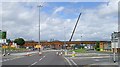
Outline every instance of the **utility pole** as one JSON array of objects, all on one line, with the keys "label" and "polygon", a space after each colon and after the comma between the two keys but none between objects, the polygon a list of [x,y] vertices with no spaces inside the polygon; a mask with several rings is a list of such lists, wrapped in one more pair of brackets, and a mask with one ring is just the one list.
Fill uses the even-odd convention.
[{"label": "utility pole", "polygon": [[67,49],[66,45],[67,47],[65,40],[66,40],[66,36],[65,27],[64,28],[64,43],[65,49]]},{"label": "utility pole", "polygon": [[82,34],[81,36],[81,42],[82,40]]},{"label": "utility pole", "polygon": [[68,54],[66,41],[66,31],[65,33],[66,29],[64,26],[64,43],[65,51],[65,55],[67,55]]},{"label": "utility pole", "polygon": [[[118,31],[118,64],[120,64],[120,31]],[[118,66],[120,67],[120,65]]]},{"label": "utility pole", "polygon": [[[39,42],[38,40],[40,46],[40,10],[42,6],[43,5],[39,5],[37,6],[39,9]],[[40,49],[39,47],[39,51],[40,53]]]}]

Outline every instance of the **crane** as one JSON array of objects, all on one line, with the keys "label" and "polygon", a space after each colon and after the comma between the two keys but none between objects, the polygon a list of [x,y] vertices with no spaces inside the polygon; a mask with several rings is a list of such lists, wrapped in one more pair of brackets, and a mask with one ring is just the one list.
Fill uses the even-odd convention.
[{"label": "crane", "polygon": [[69,42],[72,40],[73,36],[75,31],[80,18],[82,13],[79,14],[79,15],[76,23],[71,36]]}]

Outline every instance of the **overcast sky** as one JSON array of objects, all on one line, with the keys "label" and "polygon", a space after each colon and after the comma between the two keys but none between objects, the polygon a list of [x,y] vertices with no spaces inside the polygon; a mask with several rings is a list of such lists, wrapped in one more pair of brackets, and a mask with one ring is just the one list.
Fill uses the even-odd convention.
[{"label": "overcast sky", "polygon": [[[78,24],[74,35],[72,40],[74,40],[78,41],[82,39],[82,40],[88,40],[86,41],[92,40],[90,41],[97,40],[110,40],[111,33],[118,30],[118,13],[117,15],[118,9],[118,1],[116,0],[112,0],[108,3],[109,2],[47,2],[43,3],[31,2],[8,2],[2,3],[2,14],[0,11],[0,15],[2,15],[2,30],[8,31],[7,32],[7,38],[10,39],[15,40],[13,39],[21,37],[24,38],[26,40],[33,40],[38,41],[38,28],[39,10],[37,6],[37,5],[41,4],[43,6],[40,11],[41,15],[40,29],[40,39],[43,40],[48,40],[52,39],[57,40],[69,40],[75,24],[77,20],[79,13],[82,12],[82,14],[80,20]],[[82,35],[82,38],[81,37]]]}]

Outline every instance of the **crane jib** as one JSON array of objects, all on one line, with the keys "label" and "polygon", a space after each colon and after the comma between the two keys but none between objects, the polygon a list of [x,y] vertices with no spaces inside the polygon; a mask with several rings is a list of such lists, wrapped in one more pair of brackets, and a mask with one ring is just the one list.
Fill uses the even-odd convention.
[{"label": "crane jib", "polygon": [[80,13],[76,23],[72,33],[71,37],[69,41],[71,41],[73,36],[78,23],[82,13]]}]

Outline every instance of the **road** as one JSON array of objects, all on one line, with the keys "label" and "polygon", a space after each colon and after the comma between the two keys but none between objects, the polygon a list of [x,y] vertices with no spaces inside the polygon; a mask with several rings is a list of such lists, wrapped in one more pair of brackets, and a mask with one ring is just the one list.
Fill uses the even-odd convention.
[{"label": "road", "polygon": [[52,52],[45,52],[40,56],[37,54],[31,56],[27,56],[15,59],[10,60],[3,62],[2,63],[3,67],[7,66],[5,65],[10,65],[8,66],[12,65],[12,67],[13,67],[14,64],[14,66],[17,65],[22,65],[22,67],[24,66],[27,67],[31,67],[35,65],[69,65],[69,63],[65,60],[63,56],[59,55],[61,56],[56,55],[56,52],[54,51],[50,51]]},{"label": "road", "polygon": [[118,67],[118,66],[115,62],[114,64],[111,58],[113,57],[106,56],[106,53],[104,56],[104,52],[102,56],[101,54],[103,53],[97,53],[95,54],[100,54],[101,56],[98,55],[97,57],[96,55],[92,56],[89,55],[90,53],[87,55],[89,56],[82,56],[84,55],[76,57],[75,57],[60,55],[58,56],[56,53],[56,51],[45,51],[47,52],[43,52],[43,53],[40,57],[37,52],[37,55],[36,53],[30,56],[19,56],[12,59],[11,59],[6,60],[7,59],[5,58],[2,59],[7,61],[3,61],[3,63],[2,61],[3,67],[10,67],[8,66],[13,67],[18,67],[18,65],[22,67],[32,67],[37,66],[46,67],[44,66],[50,67],[47,65],[51,65],[52,67],[56,67],[56,65],[61,67],[61,66],[64,67],[76,67],[80,66],[78,67],[82,67],[84,66],[89,67],[90,65],[94,67],[93,65],[104,65],[102,66],[98,66],[101,67]]}]

